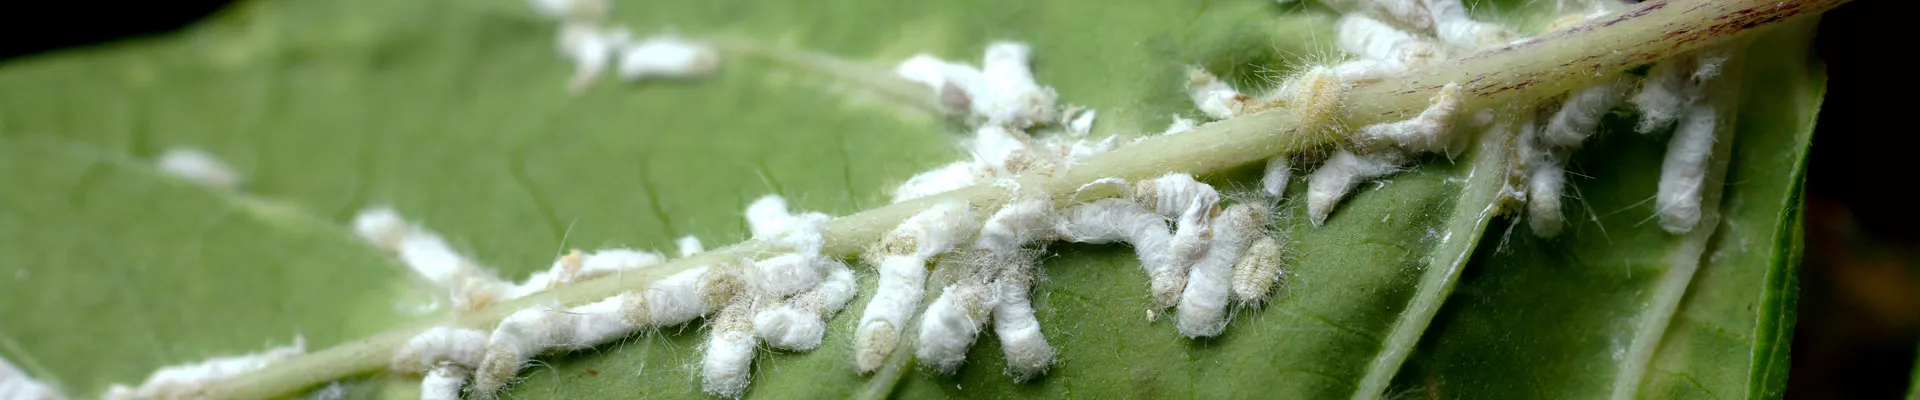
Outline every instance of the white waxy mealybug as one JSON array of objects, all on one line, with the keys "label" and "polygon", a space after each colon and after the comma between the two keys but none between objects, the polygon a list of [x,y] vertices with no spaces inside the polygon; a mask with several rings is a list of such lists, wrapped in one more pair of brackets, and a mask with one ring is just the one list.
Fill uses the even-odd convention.
[{"label": "white waxy mealybug", "polygon": [[1704,101],[1688,106],[1671,138],[1662,165],[1662,172],[1656,199],[1656,208],[1662,228],[1671,233],[1680,234],[1688,232],[1695,228],[1701,217],[1702,194],[1707,184],[1706,177],[1709,158],[1712,154],[1718,127],[1718,112],[1712,101]]},{"label": "white waxy mealybug", "polygon": [[1479,22],[1472,19],[1461,0],[1422,0],[1432,15],[1436,36],[1448,44],[1469,49],[1479,49],[1508,44],[1520,36],[1510,29],[1496,24]]},{"label": "white waxy mealybug", "polygon": [[1255,305],[1265,301],[1273,285],[1280,277],[1282,272],[1280,267],[1281,241],[1272,235],[1261,235],[1246,248],[1241,257],[1233,266],[1233,282],[1232,287],[1235,300],[1243,306]]},{"label": "white waxy mealybug", "polygon": [[691,78],[709,75],[718,69],[720,62],[720,54],[710,45],[671,35],[656,35],[628,42],[621,48],[617,67],[620,78],[629,81],[658,78]]},{"label": "white waxy mealybug", "polygon": [[699,238],[691,235],[687,235],[680,238],[675,241],[677,253],[680,257],[688,257],[705,251],[705,246]]},{"label": "white waxy mealybug", "polygon": [[786,200],[779,195],[769,194],[757,199],[748,206],[745,215],[753,239],[780,240],[792,240],[788,236],[793,234],[806,235],[812,234],[810,227],[825,223],[831,217],[823,213],[816,212],[790,213]]},{"label": "white waxy mealybug", "polygon": [[377,207],[363,210],[354,218],[355,233],[379,248],[397,253],[400,260],[417,274],[432,284],[449,290],[458,309],[468,310],[482,307],[514,290],[513,286],[496,277],[453,249],[441,236],[420,226],[406,222],[396,211],[386,207]]},{"label": "white waxy mealybug", "polygon": [[[963,278],[961,283],[947,286],[936,300],[927,307],[919,326],[919,338],[916,354],[920,362],[943,374],[953,374],[965,361],[966,353],[988,320],[995,305],[995,295],[980,276]],[[977,275],[982,271],[968,271]]]},{"label": "white waxy mealybug", "polygon": [[751,361],[758,345],[757,338],[752,331],[753,301],[736,301],[719,311],[710,324],[710,335],[705,347],[702,371],[703,390],[709,394],[722,397],[737,398],[744,394],[751,377]]},{"label": "white waxy mealybug", "polygon": [[1025,381],[1044,373],[1052,363],[1056,352],[1045,338],[1035,316],[1030,296],[1033,284],[1037,260],[1021,257],[1012,257],[1001,268],[991,287],[997,297],[992,316],[996,335],[1000,341],[1006,362],[1006,373],[1016,381]]},{"label": "white waxy mealybug", "polygon": [[1095,244],[1125,242],[1133,246],[1143,269],[1149,275],[1150,295],[1156,307],[1163,308],[1175,306],[1185,285],[1188,264],[1182,264],[1170,247],[1173,237],[1166,227],[1166,219],[1153,211],[1131,201],[1119,199],[1103,199],[1064,210],[1055,228],[1063,239],[1071,242]]},{"label": "white waxy mealybug", "polygon": [[893,202],[897,203],[947,192],[976,184],[991,176],[992,172],[986,170],[985,166],[972,161],[959,161],[917,174],[893,190]]},{"label": "white waxy mealybug", "polygon": [[360,211],[355,217],[353,223],[353,228],[356,235],[367,241],[375,247],[388,252],[397,252],[401,242],[410,228],[408,223],[393,209],[389,207],[375,207]]},{"label": "white waxy mealybug", "polygon": [[1464,149],[1468,135],[1456,133],[1453,128],[1463,105],[1461,90],[1457,84],[1450,83],[1442,87],[1432,99],[1430,106],[1413,118],[1406,120],[1365,126],[1361,130],[1359,140],[1363,142],[1389,143],[1403,150],[1414,153],[1441,152],[1454,156]]},{"label": "white waxy mealybug", "polygon": [[644,296],[631,292],[627,292],[592,303],[565,309],[554,306],[536,306],[519,310],[502,320],[495,328],[488,340],[487,351],[478,368],[474,383],[474,392],[479,397],[490,398],[498,393],[532,357],[550,351],[568,351],[584,349],[627,336],[646,323],[644,309],[647,305]]},{"label": "white waxy mealybug", "polygon": [[822,259],[816,254],[788,253],[750,263],[746,280],[749,290],[754,293],[762,293],[782,297],[790,296],[812,288],[818,284],[825,278],[826,268]]},{"label": "white waxy mealybug", "polygon": [[1630,83],[1622,78],[1609,78],[1572,92],[1559,108],[1548,120],[1538,139],[1544,144],[1567,149],[1578,149],[1584,140],[1596,132],[1601,118],[1619,103]]},{"label": "white waxy mealybug", "polygon": [[1553,237],[1559,234],[1564,223],[1560,202],[1565,183],[1563,154],[1547,145],[1540,137],[1540,128],[1534,118],[1529,116],[1522,122],[1517,154],[1525,167],[1526,183],[1527,217],[1530,228],[1538,237]]},{"label": "white waxy mealybug", "polygon": [[1292,156],[1286,155],[1278,155],[1267,160],[1261,182],[1261,193],[1273,199],[1279,199],[1284,193],[1287,185],[1291,179],[1292,171],[1290,164]]},{"label": "white waxy mealybug", "polygon": [[1306,142],[1315,142],[1310,137],[1327,135],[1335,130],[1337,117],[1347,90],[1347,83],[1331,68],[1322,66],[1311,69],[1288,80],[1277,94],[1286,99],[1284,103],[1293,115],[1297,124],[1298,140]]},{"label": "white waxy mealybug", "polygon": [[1357,14],[1348,14],[1340,19],[1337,33],[1338,43],[1341,49],[1349,53],[1358,55],[1364,59],[1381,62],[1383,67],[1395,70],[1428,65],[1444,57],[1442,47],[1422,37],[1401,30],[1372,18]]},{"label": "white waxy mealybug", "polygon": [[1670,126],[1679,116],[1685,104],[1692,100],[1686,78],[1691,72],[1691,56],[1676,56],[1653,65],[1645,78],[1641,80],[1640,88],[1629,100],[1640,113],[1640,118],[1635,130],[1642,133],[1652,133]]},{"label": "white waxy mealybug", "polygon": [[631,39],[631,33],[623,28],[603,28],[598,23],[569,21],[562,24],[557,39],[556,47],[560,53],[574,64],[575,70],[569,82],[569,90],[576,92],[582,91],[597,81],[614,58]]},{"label": "white waxy mealybug", "polygon": [[949,202],[936,205],[909,218],[887,234],[866,255],[867,262],[876,266],[880,275],[875,294],[868,304],[857,326],[854,341],[855,366],[863,373],[872,373],[894,351],[908,318],[923,297],[927,262],[931,257],[952,250],[978,230],[978,224],[966,203]]},{"label": "white waxy mealybug", "polygon": [[1084,136],[1090,133],[1097,114],[1096,110],[1088,109],[1071,115],[1067,124],[1067,132],[1072,135],[1077,136]]},{"label": "white waxy mealybug", "polygon": [[752,317],[755,334],[773,348],[794,351],[810,351],[820,346],[825,330],[825,321],[832,318],[853,298],[857,291],[856,282],[851,269],[836,262],[830,269],[826,279],[811,290],[789,298],[785,303],[759,311]]},{"label": "white waxy mealybug", "polygon": [[443,364],[435,367],[427,371],[421,382],[421,400],[459,400],[461,389],[471,372],[469,368],[451,364]]},{"label": "white waxy mealybug", "polygon": [[487,334],[477,330],[448,327],[433,327],[419,333],[411,338],[398,350],[391,362],[392,369],[404,372],[418,372],[428,370],[443,363],[449,363],[470,368],[477,367],[484,357],[488,340]]},{"label": "white waxy mealybug", "polygon": [[471,371],[479,365],[485,355],[488,338],[486,334],[476,330],[445,327],[434,327],[415,335],[397,351],[391,363],[394,370],[405,372],[423,372],[424,376],[421,385],[421,399],[458,399],[460,391]]},{"label": "white waxy mealybug", "polygon": [[17,368],[4,358],[0,358],[0,399],[11,400],[63,400],[67,397],[53,386],[33,378]]},{"label": "white waxy mealybug", "polygon": [[1155,179],[1141,181],[1135,185],[1132,200],[1144,206],[1150,207],[1160,216],[1175,220],[1176,228],[1169,247],[1182,265],[1191,265],[1205,253],[1211,233],[1210,221],[1221,196],[1212,186],[1196,181],[1191,175],[1182,173],[1171,173]]},{"label": "white waxy mealybug", "polygon": [[1026,44],[1002,41],[990,44],[986,50],[981,68],[986,78],[986,93],[973,99],[975,110],[983,110],[991,124],[1022,128],[1055,120],[1053,116],[1057,95],[1052,88],[1039,86],[1035,81],[1031,69],[1031,48]]},{"label": "white waxy mealybug", "polygon": [[182,147],[175,147],[164,152],[157,161],[157,168],[164,174],[178,177],[197,184],[212,188],[224,190],[237,190],[241,183],[241,175],[222,161],[208,153],[198,149]]},{"label": "white waxy mealybug", "polygon": [[1215,222],[1211,246],[1204,256],[1192,269],[1177,310],[1177,327],[1182,334],[1190,338],[1211,337],[1220,334],[1226,326],[1226,312],[1232,284],[1234,264],[1239,261],[1243,252],[1254,238],[1262,236],[1269,217],[1266,209],[1246,203],[1239,203],[1226,208]]},{"label": "white waxy mealybug", "polygon": [[1189,80],[1187,86],[1189,96],[1197,108],[1210,117],[1216,119],[1227,119],[1239,114],[1251,98],[1244,95],[1227,83],[1204,70],[1194,67],[1188,67]]},{"label": "white waxy mealybug", "polygon": [[605,249],[589,254],[574,250],[558,258],[548,270],[534,273],[525,281],[507,290],[503,297],[510,299],[522,297],[535,293],[629,270],[656,265],[665,262],[666,257],[657,253],[628,249]]},{"label": "white waxy mealybug", "polygon": [[1321,225],[1334,208],[1354,187],[1363,182],[1398,172],[1403,164],[1407,162],[1406,157],[1396,150],[1392,150],[1366,154],[1357,154],[1344,149],[1337,152],[1322,165],[1314,170],[1308,177],[1307,201],[1310,219],[1316,225]]},{"label": "white waxy mealybug", "polygon": [[[986,254],[944,264],[951,267],[964,269],[959,283],[947,287],[936,301],[928,307],[921,321],[917,358],[941,373],[953,374],[964,363],[967,351],[987,322],[996,315],[1004,313],[1011,319],[1003,321],[1010,341],[1008,350],[1009,372],[1017,376],[1035,374],[1047,364],[1033,365],[1036,353],[1044,352],[1050,361],[1051,350],[1040,334],[1025,292],[1030,290],[1031,278],[1017,278],[1003,282],[995,279],[1006,275],[999,269],[1024,264],[1030,269],[1033,262],[1020,249],[1028,243],[1052,237],[1051,202],[1044,198],[1028,198],[1012,202],[1000,209],[984,223],[974,245],[975,249],[984,250]],[[1003,297],[1015,290],[1019,304],[1002,305]]]},{"label": "white waxy mealybug", "polygon": [[926,54],[917,54],[896,66],[895,73],[904,79],[923,84],[935,90],[941,104],[948,112],[959,113],[970,113],[974,111],[974,98],[986,94],[986,76],[981,70],[970,65],[943,60]]},{"label": "white waxy mealybug", "polygon": [[143,383],[136,387],[130,387],[118,384],[111,385],[103,398],[111,400],[155,399],[178,399],[203,397],[208,386],[218,381],[265,368],[270,365],[306,354],[305,338],[296,336],[292,345],[279,347],[256,353],[212,358],[200,362],[175,365],[160,368],[149,375]]},{"label": "white waxy mealybug", "polygon": [[1045,161],[1038,158],[1038,154],[1029,150],[1028,143],[1029,138],[1026,134],[997,125],[983,125],[977,129],[972,140],[967,143],[968,149],[979,163],[983,163],[997,176],[1007,176],[1020,173],[1041,166]]}]

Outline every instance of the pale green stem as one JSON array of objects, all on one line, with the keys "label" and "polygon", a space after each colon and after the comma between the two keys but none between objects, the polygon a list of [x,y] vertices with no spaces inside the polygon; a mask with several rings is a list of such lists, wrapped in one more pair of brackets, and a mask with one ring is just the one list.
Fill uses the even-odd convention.
[{"label": "pale green stem", "polygon": [[[1604,18],[1584,26],[1548,34],[1528,42],[1474,54],[1431,69],[1352,88],[1340,113],[1344,125],[1357,126],[1406,118],[1425,108],[1433,92],[1448,82],[1460,82],[1467,91],[1469,108],[1535,101],[1583,85],[1602,73],[1618,71],[1728,39],[1744,32],[1827,10],[1848,0],[1683,0],[1645,3],[1616,17]],[[1302,135],[1289,110],[1279,109],[1207,124],[1184,134],[1161,136],[1088,159],[1068,170],[1022,174],[1016,179],[1022,189],[1043,191],[1062,201],[1077,187],[1099,178],[1139,179],[1177,171],[1206,174],[1293,152],[1319,147],[1341,140],[1344,135]],[[282,396],[326,382],[381,370],[394,350],[412,334],[439,321],[429,321],[342,344],[209,386],[207,398],[248,399]],[[455,324],[485,329],[517,309],[557,300],[572,305],[642,288],[666,275],[729,258],[780,250],[765,242],[749,241],[620,276],[593,280],[547,293],[505,302],[459,317]],[[904,219],[936,203],[962,200],[984,209],[994,209],[1007,198],[1005,187],[980,185],[926,198],[887,206],[839,218],[828,223],[826,252],[847,258],[857,254]],[[829,66],[818,69],[845,76]]]}]

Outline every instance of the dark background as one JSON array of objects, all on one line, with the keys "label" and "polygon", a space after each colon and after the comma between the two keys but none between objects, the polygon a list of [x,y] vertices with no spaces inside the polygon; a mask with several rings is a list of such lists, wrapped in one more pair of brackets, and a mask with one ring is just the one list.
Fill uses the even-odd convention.
[{"label": "dark background", "polygon": [[[1920,74],[1920,35],[1913,35],[1915,2],[1902,0],[1857,0],[1828,13],[1820,28],[1817,47],[1828,65],[1829,91],[1814,137],[1807,183],[1806,237],[1799,316],[1791,352],[1788,398],[1896,398],[1904,394],[1913,373],[1920,337],[1920,254],[1920,202],[1911,194],[1920,193],[1901,172],[1920,156],[1920,124],[1908,125],[1905,120],[1920,119],[1920,110],[1904,110],[1916,102],[1894,100],[1919,95],[1910,89],[1913,74]],[[138,1],[109,0],[37,2],[0,13],[0,61],[71,47],[158,34],[183,27],[224,7],[229,1],[205,0]]]}]

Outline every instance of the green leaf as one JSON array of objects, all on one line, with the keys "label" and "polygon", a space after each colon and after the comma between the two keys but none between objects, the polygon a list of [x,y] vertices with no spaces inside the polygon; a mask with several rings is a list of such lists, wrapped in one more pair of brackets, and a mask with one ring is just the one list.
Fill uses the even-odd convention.
[{"label": "green leaf", "polygon": [[[782,193],[799,208],[845,214],[884,204],[886,190],[917,171],[965,156],[951,144],[965,130],[836,68],[881,71],[917,51],[972,61],[991,40],[1016,39],[1035,45],[1038,80],[1059,90],[1064,101],[1100,110],[1094,135],[1158,133],[1174,114],[1196,115],[1182,90],[1184,64],[1199,64],[1251,90],[1305,63],[1332,58],[1332,13],[1319,7],[1259,1],[1025,2],[621,2],[614,19],[641,32],[675,29],[687,35],[740,38],[790,54],[831,54],[853,63],[826,67],[799,59],[730,54],[719,75],[693,82],[604,83],[576,96],[563,89],[571,67],[552,50],[554,27],[517,0],[255,0],[187,32],[0,65],[0,239],[0,286],[11,300],[0,305],[0,355],[84,398],[115,382],[136,382],[154,367],[285,344],[297,332],[315,349],[437,317],[415,315],[423,293],[403,269],[339,228],[358,208],[387,203],[449,237],[456,247],[512,278],[546,267],[559,249],[616,246],[664,249],[680,234],[724,244],[746,236],[739,212],[757,195]],[[1129,250],[1115,246],[1055,245],[1034,300],[1045,333],[1062,354],[1051,372],[1034,383],[1015,384],[1003,375],[999,344],[983,336],[959,377],[936,376],[913,369],[869,379],[851,368],[850,332],[867,292],[831,323],[824,347],[809,353],[761,353],[749,396],[849,398],[875,390],[904,397],[1365,397],[1382,388],[1448,397],[1549,397],[1611,391],[1620,337],[1633,338],[1665,268],[1655,256],[1679,242],[1646,219],[1665,139],[1616,132],[1588,146],[1575,169],[1596,179],[1574,182],[1599,220],[1572,224],[1564,238],[1540,241],[1490,215],[1508,150],[1504,137],[1484,134],[1474,152],[1458,158],[1426,157],[1420,167],[1357,191],[1322,228],[1307,223],[1300,202],[1282,204],[1277,230],[1291,238],[1289,279],[1268,306],[1239,310],[1223,337],[1197,341],[1180,338],[1167,317],[1150,323],[1144,281]],[[1640,395],[1776,396],[1784,384],[1799,253],[1799,195],[1808,137],[1824,86],[1805,48],[1810,23],[1772,33],[1749,54],[1742,111],[1719,225],[1656,347]],[[512,395],[554,398],[701,396],[696,368],[706,330],[696,325],[663,329],[589,351],[543,358]],[[198,146],[229,160],[248,178],[243,195],[211,191],[159,176],[142,159],[178,145]],[[1482,10],[1513,21],[1542,21],[1545,6],[1495,1]],[[397,379],[376,376],[352,387],[356,395],[409,397]],[[1222,189],[1250,186],[1258,171],[1242,170],[1209,178]],[[863,289],[873,286],[871,270],[859,267]]]}]

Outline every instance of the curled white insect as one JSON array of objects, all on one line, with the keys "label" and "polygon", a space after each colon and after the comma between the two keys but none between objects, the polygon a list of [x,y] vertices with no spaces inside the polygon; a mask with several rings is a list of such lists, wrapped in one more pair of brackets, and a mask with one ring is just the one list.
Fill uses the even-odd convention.
[{"label": "curled white insect", "polygon": [[1407,120],[1369,125],[1361,129],[1359,140],[1391,144],[1411,153],[1442,152],[1453,156],[1464,149],[1468,135],[1457,133],[1454,127],[1463,106],[1461,90],[1457,84],[1449,83],[1441,88],[1432,99],[1430,105],[1415,117]]},{"label": "curled white insect", "polygon": [[1348,14],[1340,19],[1337,32],[1338,44],[1342,50],[1359,56],[1365,59],[1380,62],[1385,68],[1396,69],[1429,65],[1443,57],[1443,51],[1439,45],[1419,36],[1401,30],[1372,18],[1357,14]]},{"label": "curled white insect", "polygon": [[1518,38],[1518,34],[1503,26],[1473,20],[1461,0],[1423,0],[1432,17],[1436,35],[1443,41],[1455,46],[1471,49],[1479,49],[1507,44]]},{"label": "curled white insect", "polygon": [[1677,234],[1689,232],[1699,224],[1703,191],[1708,183],[1706,179],[1709,158],[1712,154],[1717,134],[1718,114],[1716,107],[1709,101],[1688,106],[1673,134],[1663,161],[1660,181],[1656,198],[1656,208],[1663,230]]},{"label": "curled white insect", "polygon": [[1037,261],[1026,257],[1012,257],[1002,266],[991,287],[997,299],[992,310],[993,328],[1001,344],[1006,363],[1006,373],[1016,381],[1025,381],[1044,373],[1053,362],[1056,351],[1047,341],[1036,318],[1030,297]]},{"label": "curled white insect", "polygon": [[1226,323],[1225,314],[1230,296],[1235,264],[1253,239],[1263,234],[1268,218],[1268,211],[1250,204],[1240,203],[1226,208],[1215,222],[1214,237],[1206,254],[1192,269],[1177,310],[1177,327],[1182,334],[1191,338],[1216,336],[1224,330]]},{"label": "curled white insect", "polygon": [[1630,86],[1628,81],[1622,78],[1613,78],[1603,80],[1573,92],[1550,117],[1538,137],[1544,144],[1569,149],[1578,149],[1584,140],[1596,132],[1601,118],[1620,102],[1624,93]]},{"label": "curled white insect", "polygon": [[567,351],[584,349],[627,336],[646,323],[644,310],[646,299],[638,294],[628,292],[584,305],[563,309],[556,306],[539,306],[522,309],[513,313],[500,322],[489,337],[486,354],[480,363],[474,381],[474,394],[483,397],[495,396],[533,356],[550,351]]},{"label": "curled white insect", "polygon": [[1187,93],[1197,108],[1210,117],[1216,119],[1227,119],[1239,114],[1250,98],[1244,95],[1227,83],[1204,70],[1194,67],[1188,67],[1189,80],[1187,84]]},{"label": "curled white insect", "polygon": [[1347,150],[1340,150],[1309,175],[1307,197],[1309,215],[1314,225],[1321,225],[1339,202],[1359,183],[1396,173],[1407,160],[1397,151],[1386,151],[1368,154],[1356,154]]},{"label": "curled white insect", "polygon": [[771,347],[791,351],[809,351],[820,346],[825,330],[825,321],[832,318],[853,298],[857,291],[856,282],[851,269],[836,263],[830,270],[826,280],[809,291],[795,296],[777,306],[757,312],[753,317],[754,332]]},{"label": "curled white insect", "polygon": [[705,355],[702,365],[702,385],[705,392],[712,395],[730,398],[740,398],[750,383],[751,373],[751,363],[758,341],[752,330],[751,316],[752,308],[750,301],[740,301],[729,305],[717,313],[710,325],[710,335],[705,347]]},{"label": "curled white insect", "polygon": [[1171,173],[1155,179],[1141,181],[1134,186],[1133,200],[1144,206],[1149,206],[1162,217],[1173,219],[1177,224],[1169,248],[1182,264],[1190,264],[1198,260],[1206,250],[1211,231],[1212,214],[1221,197],[1212,186],[1197,181],[1191,175],[1182,173]]},{"label": "curled white insect", "polygon": [[864,373],[871,373],[892,354],[911,314],[917,307],[924,293],[927,261],[934,256],[951,250],[971,236],[979,227],[966,203],[947,202],[936,205],[909,218],[887,234],[868,256],[868,262],[876,265],[880,275],[875,294],[868,304],[856,329],[854,341],[855,366]]},{"label": "curled white insect", "polygon": [[920,362],[943,374],[953,374],[965,361],[966,353],[988,320],[995,305],[994,293],[982,282],[969,281],[947,286],[938,298],[927,307],[919,326],[919,338],[916,354]]},{"label": "curled white insect", "polygon": [[1184,264],[1170,247],[1173,237],[1167,228],[1165,218],[1134,202],[1120,199],[1103,199],[1064,210],[1055,229],[1063,239],[1071,242],[1096,244],[1118,242],[1131,243],[1149,278],[1151,297],[1157,307],[1163,308],[1175,305],[1186,283],[1188,264]]}]

